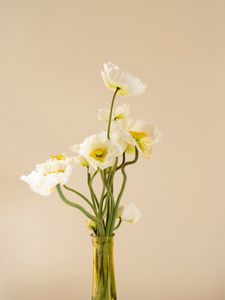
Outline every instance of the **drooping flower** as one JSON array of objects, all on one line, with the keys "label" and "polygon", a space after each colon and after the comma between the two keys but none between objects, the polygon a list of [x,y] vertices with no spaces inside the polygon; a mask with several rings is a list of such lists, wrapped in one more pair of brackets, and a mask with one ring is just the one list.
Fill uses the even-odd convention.
[{"label": "drooping flower", "polygon": [[47,196],[50,195],[54,188],[58,184],[65,184],[68,180],[70,176],[73,169],[73,165],[72,160],[63,154],[53,156],[48,160],[44,163],[37,165],[35,170],[28,175],[27,176],[23,175],[20,179],[27,183],[33,191],[43,196]]},{"label": "drooping flower", "polygon": [[140,120],[135,121],[131,119],[127,119],[127,122],[122,125],[124,126],[118,126],[117,124],[113,126],[112,127],[112,131],[116,131],[120,138],[126,146],[126,152],[129,154],[133,154],[135,151],[135,145],[139,151],[144,157],[149,158],[151,157],[152,150],[153,144],[159,141],[161,136],[161,132],[158,128]]},{"label": "drooping flower", "polygon": [[137,207],[132,203],[129,204],[124,206],[122,205],[119,206],[118,212],[117,216],[123,220],[121,221],[124,221],[128,223],[136,223],[140,220],[141,216],[141,214]]},{"label": "drooping flower", "polygon": [[87,219],[86,219],[84,223],[85,227],[90,230],[96,230],[96,226],[97,227],[95,222],[93,220]]},{"label": "drooping flower", "polygon": [[[115,108],[112,113],[112,122],[118,123],[120,124],[124,123],[129,115],[130,111],[129,107],[125,102],[124,104]],[[99,109],[98,117],[100,121],[107,122],[109,121],[110,111],[109,109]]]},{"label": "drooping flower", "polygon": [[108,62],[103,64],[103,69],[101,72],[102,78],[106,86],[110,89],[115,90],[119,88],[118,94],[122,96],[129,95],[136,95],[140,94],[144,92],[146,88],[146,85],[142,83],[140,79],[137,77],[135,77],[130,73],[126,71],[121,70],[118,66],[111,63],[112,62]]},{"label": "drooping flower", "polygon": [[145,122],[140,120],[134,121],[130,119],[128,122],[127,126],[129,133],[133,139],[135,143],[136,148],[137,147],[141,154],[147,158],[150,158],[152,153],[152,145],[160,141],[161,135],[161,131],[156,127]]},{"label": "drooping flower", "polygon": [[97,168],[104,169],[114,164],[116,157],[118,157],[121,153],[121,149],[118,148],[111,140],[107,139],[106,134],[107,133],[103,132],[98,135],[92,135],[86,138],[83,143],[80,144],[79,153],[83,158],[85,158],[89,165],[95,169],[96,170]]}]

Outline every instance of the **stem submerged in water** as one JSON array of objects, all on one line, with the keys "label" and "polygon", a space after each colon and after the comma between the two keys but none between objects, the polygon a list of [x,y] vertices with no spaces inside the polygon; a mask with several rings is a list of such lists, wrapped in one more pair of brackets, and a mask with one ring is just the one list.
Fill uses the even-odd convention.
[{"label": "stem submerged in water", "polygon": [[93,237],[93,271],[92,294],[92,300],[116,300],[117,298],[116,293],[116,289],[114,269],[113,246],[113,237]]}]

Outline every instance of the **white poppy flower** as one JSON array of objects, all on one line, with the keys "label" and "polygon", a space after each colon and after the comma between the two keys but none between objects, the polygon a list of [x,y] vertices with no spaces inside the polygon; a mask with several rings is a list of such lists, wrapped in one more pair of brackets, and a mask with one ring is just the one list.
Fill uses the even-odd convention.
[{"label": "white poppy flower", "polygon": [[[123,105],[117,107],[113,110],[112,117],[112,122],[119,123],[126,121],[126,119],[129,115],[130,112],[129,107],[128,105],[124,103]],[[100,121],[107,122],[109,121],[110,111],[109,109],[99,109],[98,117]]]},{"label": "white poppy flower", "polygon": [[114,126],[113,125],[112,130],[116,129],[124,143],[126,143],[127,147],[126,148],[126,152],[130,154],[133,154],[135,150],[135,145],[139,151],[144,157],[149,158],[151,157],[152,150],[153,144],[159,141],[161,137],[161,132],[158,128],[140,120],[135,121],[131,119],[127,119],[126,125],[122,127],[120,126]]},{"label": "white poppy flower", "polygon": [[65,184],[68,180],[70,176],[73,169],[72,163],[71,159],[67,157],[63,154],[59,154],[51,157],[48,161],[42,164],[37,164],[36,169],[26,176],[25,175],[21,176],[21,180],[27,183],[33,191],[41,195],[45,196],[50,195],[54,187],[58,184]]},{"label": "white poppy flower", "polygon": [[99,168],[102,169],[108,168],[108,167],[113,165],[117,156],[121,155],[121,151],[111,140],[107,139],[105,132],[103,132],[98,135],[93,135],[86,138],[82,144],[80,144],[79,154],[86,159],[90,166],[91,166],[95,169]]},{"label": "white poppy flower", "polygon": [[129,120],[128,125],[128,130],[130,135],[131,135],[135,142],[136,147],[137,147],[140,152],[144,157],[149,158],[151,157],[153,144],[159,142],[159,141],[161,137],[161,132],[158,128],[140,120],[135,121]]},{"label": "white poppy flower", "polygon": [[128,223],[136,223],[140,220],[141,216],[141,214],[140,212],[135,205],[136,204],[131,203],[125,206],[121,205],[119,207],[117,216],[123,220],[121,221],[124,221]]},{"label": "white poppy flower", "polygon": [[152,140],[150,141],[154,144],[160,141],[161,137],[162,134],[160,129],[159,128],[155,126],[145,122],[141,120],[137,120],[135,121],[129,118],[127,126],[132,136],[133,131],[134,132],[144,133]]},{"label": "white poppy flower", "polygon": [[116,90],[116,88],[119,88],[118,94],[123,96],[128,95],[136,95],[140,94],[144,92],[146,88],[146,85],[142,83],[140,79],[136,77],[134,77],[131,73],[121,70],[118,66],[111,63],[112,62],[108,62],[103,64],[103,69],[101,72],[102,78],[105,84],[109,89]]}]

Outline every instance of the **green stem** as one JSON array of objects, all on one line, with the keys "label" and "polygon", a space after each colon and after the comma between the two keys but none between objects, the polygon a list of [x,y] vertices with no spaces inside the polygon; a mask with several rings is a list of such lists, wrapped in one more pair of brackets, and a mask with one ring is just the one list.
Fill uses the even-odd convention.
[{"label": "green stem", "polygon": [[114,165],[111,168],[108,175],[107,182],[107,186],[106,184],[107,190],[107,196],[108,208],[106,231],[106,235],[109,233],[113,216],[113,215],[115,204],[113,192],[113,182],[115,173],[117,168],[118,158],[117,158]]},{"label": "green stem", "polygon": [[96,195],[93,188],[92,184],[93,180],[97,174],[99,170],[96,170],[92,176],[89,174],[89,170],[87,168],[88,172],[88,185],[92,199],[94,206],[96,209],[99,208],[99,203]]},{"label": "green stem", "polygon": [[120,201],[124,192],[127,180],[127,176],[124,167],[124,165],[121,169],[123,176],[123,182],[121,188],[121,189],[117,198],[117,200],[112,214],[110,219],[109,226],[106,231],[106,235],[107,234],[111,235],[113,232],[115,221],[117,216],[117,212],[119,207]]},{"label": "green stem", "polygon": [[136,163],[138,159],[139,153],[137,147],[135,147],[135,156],[133,160],[125,162],[122,167],[123,168],[124,168],[129,165]]},{"label": "green stem", "polygon": [[88,203],[95,213],[97,216],[97,212],[94,206],[88,198],[87,198],[81,193],[77,191],[76,190],[69,187],[65,185],[63,185],[64,188],[76,194],[82,198],[86,203]]},{"label": "green stem", "polygon": [[121,226],[122,220],[120,216],[118,224],[114,227],[114,231],[119,228],[120,224]]},{"label": "green stem", "polygon": [[[102,214],[102,217],[103,219],[106,213],[107,205],[107,201],[106,203],[105,198],[106,200],[107,194],[106,192],[103,198]],[[104,202],[105,200],[105,203]]]},{"label": "green stem", "polygon": [[118,161],[118,156],[115,161],[115,163],[112,167],[111,172],[109,186],[111,196],[112,204],[113,209],[115,205],[114,197],[113,192],[114,194],[114,189],[113,185],[115,173],[117,169]]},{"label": "green stem", "polygon": [[125,171],[125,167],[132,164],[136,163],[138,159],[138,150],[136,146],[135,149],[135,156],[133,160],[126,162],[125,162],[121,168],[121,170],[123,177],[123,181],[120,192],[117,199],[112,215],[111,219],[110,217],[109,229],[107,225],[106,234],[112,235],[113,233],[115,221],[116,221],[117,213],[119,207],[120,201],[124,192],[127,180],[127,176]]},{"label": "green stem", "polygon": [[106,186],[105,177],[105,170],[103,171],[104,170],[100,170],[101,177],[102,181],[102,191],[99,204],[99,211],[102,217],[103,213],[103,210],[102,212],[103,206],[104,198]]},{"label": "green stem", "polygon": [[56,187],[60,197],[66,204],[70,206],[78,209],[84,214],[86,214],[84,215],[98,224],[101,224],[101,221],[97,218],[95,217],[91,214],[85,209],[80,205],[70,201],[65,197],[62,191],[60,184],[59,183]]},{"label": "green stem", "polygon": [[126,153],[124,151],[121,164],[116,168],[116,171],[122,168],[122,167],[125,162],[126,157]]},{"label": "green stem", "polygon": [[110,111],[109,119],[108,123],[107,134],[107,138],[110,139],[110,131],[112,119],[113,108],[116,95],[120,89],[121,88],[117,87],[114,93],[111,104]]}]

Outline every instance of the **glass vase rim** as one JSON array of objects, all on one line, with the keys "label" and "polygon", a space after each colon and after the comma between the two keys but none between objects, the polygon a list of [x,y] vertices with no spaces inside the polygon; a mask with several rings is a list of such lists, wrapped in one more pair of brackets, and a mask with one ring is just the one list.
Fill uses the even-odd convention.
[{"label": "glass vase rim", "polygon": [[93,234],[91,234],[92,240],[101,241],[103,242],[107,240],[113,240],[113,239],[115,235],[116,234],[114,234],[110,236],[97,236]]}]

